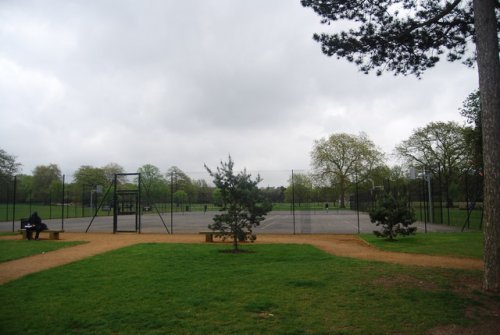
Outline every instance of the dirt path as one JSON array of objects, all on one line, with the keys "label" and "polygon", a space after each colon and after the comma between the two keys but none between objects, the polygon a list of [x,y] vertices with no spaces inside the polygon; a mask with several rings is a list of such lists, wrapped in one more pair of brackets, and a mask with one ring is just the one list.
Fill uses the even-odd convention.
[{"label": "dirt path", "polygon": [[[196,234],[181,234],[177,235],[157,234],[120,234],[98,233],[63,233],[60,238],[65,241],[87,241],[88,243],[28,257],[0,264],[0,285],[29,274],[72,262],[111,250],[139,243],[155,242],[160,243],[204,243],[204,236]],[[256,243],[260,244],[275,243],[310,244],[333,255],[409,265],[449,268],[483,270],[483,264],[482,260],[439,256],[432,256],[387,252],[376,249],[354,235],[268,235],[260,234]],[[21,239],[17,236],[3,238],[14,239]]]}]

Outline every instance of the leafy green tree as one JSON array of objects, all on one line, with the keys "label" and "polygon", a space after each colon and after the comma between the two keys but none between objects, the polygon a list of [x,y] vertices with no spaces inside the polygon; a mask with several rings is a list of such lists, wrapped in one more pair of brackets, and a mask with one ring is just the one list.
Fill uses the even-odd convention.
[{"label": "leafy green tree", "polygon": [[74,187],[71,191],[76,192],[73,199],[75,200],[81,197],[80,201],[82,204],[87,201],[91,202],[92,197],[98,186],[103,187],[108,185],[108,180],[106,176],[105,171],[101,168],[91,166],[87,165],[83,165],[75,172],[74,177]]},{"label": "leafy green tree", "polygon": [[286,188],[282,186],[278,187],[269,187],[269,186],[264,189],[262,189],[262,190],[267,198],[273,203],[277,203],[284,202],[285,200],[285,196]]},{"label": "leafy green tree", "polygon": [[[355,21],[355,28],[334,34],[315,34],[314,39],[321,43],[323,52],[327,55],[345,59],[356,64],[362,71],[367,72],[376,69],[378,75],[386,70],[401,74],[414,74],[419,77],[422,72],[436,64],[440,56],[446,52],[448,61],[465,60],[465,64],[472,65],[476,60],[478,68],[483,138],[484,185],[485,259],[485,268],[483,286],[486,290],[500,292],[500,221],[500,150],[500,93],[500,68],[498,36],[500,29],[500,13],[498,0],[387,0],[365,1],[337,0],[301,0],[303,6],[310,7],[323,17],[321,23],[328,24],[340,20]],[[466,53],[471,41],[476,45],[475,53]]]},{"label": "leafy green tree", "polygon": [[466,118],[467,123],[470,127],[465,128],[465,139],[471,158],[470,162],[471,168],[478,170],[482,170],[483,166],[483,158],[482,154],[483,150],[482,141],[482,125],[481,116],[480,93],[478,90],[469,95],[463,103],[462,107],[460,110],[461,115]]},{"label": "leafy green tree", "polygon": [[22,175],[17,176],[17,200],[22,201],[20,202],[25,202],[29,201],[32,197],[33,183],[33,177],[34,176],[30,175],[20,174]]},{"label": "leafy green tree", "polygon": [[177,207],[182,206],[182,205],[187,203],[188,201],[188,194],[183,190],[177,190],[173,195],[173,200]]},{"label": "leafy green tree", "polygon": [[223,204],[223,200],[222,197],[221,190],[217,188],[215,188],[212,193],[212,201],[215,206],[219,206],[220,208]]},{"label": "leafy green tree", "polygon": [[390,187],[390,191],[396,196],[403,196],[403,194],[396,193],[395,190],[404,190],[408,187],[409,183],[409,169],[403,169],[403,167],[399,165],[394,166],[390,167],[390,173],[389,177]]},{"label": "leafy green tree", "polygon": [[252,233],[252,229],[260,224],[271,207],[270,203],[265,197],[257,185],[261,180],[259,175],[255,180],[252,180],[251,175],[244,170],[235,175],[233,170],[234,164],[230,156],[228,162],[222,162],[215,172],[204,166],[214,181],[215,186],[220,190],[222,199],[222,213],[214,216],[214,223],[209,225],[209,229],[220,232],[220,236],[231,235],[233,239],[233,247],[234,251],[238,251],[238,241],[248,238],[253,241],[255,237]]},{"label": "leafy green tree", "polygon": [[197,203],[203,204],[207,204],[211,202],[211,200],[213,189],[212,187],[209,187],[206,181],[202,179],[198,180],[194,180],[192,183],[193,188],[196,190],[196,195],[197,195],[196,199]]},{"label": "leafy green tree", "polygon": [[290,203],[293,201],[299,205],[306,203],[311,201],[313,190],[313,183],[311,178],[309,175],[300,173],[295,173],[292,180],[291,176],[288,181],[290,183],[285,192],[285,201]]},{"label": "leafy green tree", "polygon": [[[468,159],[468,154],[465,136],[465,129],[457,123],[451,122],[432,122],[426,126],[415,130],[411,136],[396,147],[397,154],[407,161],[408,166],[414,166],[421,170],[424,168],[435,176],[442,176],[444,180],[445,188],[449,194],[449,187],[460,172],[466,166]],[[451,206],[452,200],[447,193],[448,206]]]},{"label": "leafy green tree", "polygon": [[[100,169],[102,169],[105,176],[107,183],[105,184],[110,185],[114,182],[115,174],[120,174],[124,173],[124,168],[118,164],[116,163],[109,163],[107,164]],[[120,184],[124,182],[125,181],[123,177],[124,176],[118,176],[117,182]]]},{"label": "leafy green tree", "polygon": [[167,194],[167,188],[166,181],[159,168],[151,164],[146,164],[138,168],[137,172],[141,174],[141,180],[145,193],[147,199],[144,200],[154,202],[159,202],[161,198],[162,194]]},{"label": "leafy green tree", "polygon": [[13,185],[13,181],[14,177],[20,169],[21,163],[16,162],[16,158],[0,148],[0,202],[8,201],[10,197],[9,193],[11,192]]},{"label": "leafy green tree", "polygon": [[33,172],[32,195],[35,200],[44,202],[45,203],[49,203],[53,194],[59,189],[62,182],[62,176],[61,172],[59,168],[56,164],[52,164],[48,165],[40,165],[35,168]]},{"label": "leafy green tree", "polygon": [[385,184],[384,183],[387,179],[391,179],[392,175],[391,174],[391,168],[386,165],[381,165],[374,167],[368,174],[368,178],[366,182],[367,185],[369,185],[370,189],[376,186],[380,186]]},{"label": "leafy green tree", "polygon": [[74,177],[75,183],[81,186],[85,186],[94,189],[99,185],[103,186],[107,184],[108,180],[104,171],[102,168],[93,167],[88,165],[83,165],[75,172]]},{"label": "leafy green tree", "polygon": [[173,194],[174,193],[179,190],[182,190],[186,192],[188,196],[188,202],[196,198],[195,190],[194,189],[191,178],[184,172],[180,168],[173,166],[167,170],[166,175],[167,184],[169,188],[173,190]]},{"label": "leafy green tree", "polygon": [[339,186],[340,198],[340,207],[345,208],[345,203],[346,193],[351,183],[357,182],[361,182],[367,179],[371,170],[380,164],[384,155],[379,151],[371,140],[362,132],[359,136],[343,133],[338,134],[332,134],[329,138],[325,138],[315,141],[311,156],[316,178],[320,181],[328,181]]},{"label": "leafy green tree", "polygon": [[19,170],[21,165],[20,163],[16,162],[16,160],[15,156],[9,154],[4,150],[0,148],[0,182],[10,181]]},{"label": "leafy green tree", "polygon": [[376,236],[386,238],[391,241],[395,239],[397,235],[410,235],[415,233],[417,228],[411,226],[415,221],[415,216],[412,208],[408,206],[407,201],[401,198],[395,198],[390,192],[385,194],[379,202],[377,207],[370,211],[369,214],[371,222],[376,224],[376,226],[381,226],[382,230],[380,231],[373,231]]}]

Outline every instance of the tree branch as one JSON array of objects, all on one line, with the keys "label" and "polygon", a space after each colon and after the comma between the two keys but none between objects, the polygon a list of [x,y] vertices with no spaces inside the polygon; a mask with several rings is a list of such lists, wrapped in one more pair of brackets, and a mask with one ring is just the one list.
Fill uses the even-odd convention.
[{"label": "tree branch", "polygon": [[435,16],[423,22],[414,24],[409,28],[398,35],[396,38],[399,39],[399,38],[409,34],[413,31],[420,28],[436,23],[444,17],[451,13],[459,4],[462,0],[456,0],[452,3],[447,3],[447,4],[442,11]]}]

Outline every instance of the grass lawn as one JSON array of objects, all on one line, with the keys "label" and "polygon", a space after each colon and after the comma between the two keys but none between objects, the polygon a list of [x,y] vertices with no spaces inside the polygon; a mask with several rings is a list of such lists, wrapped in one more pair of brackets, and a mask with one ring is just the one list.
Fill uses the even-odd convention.
[{"label": "grass lawn", "polygon": [[481,272],[409,267],[335,257],[307,245],[256,245],[244,246],[250,253],[242,254],[220,253],[221,245],[157,244],[141,244],[106,253],[67,265],[31,275],[0,286],[0,334],[271,334],[422,334],[432,327],[449,324],[467,325],[484,321],[488,318],[484,310],[493,303],[500,305],[499,301],[474,289],[481,280]]},{"label": "grass lawn", "polygon": [[482,232],[466,232],[462,233],[420,233],[405,237],[398,237],[396,241],[389,241],[382,238],[379,238],[372,234],[361,234],[362,238],[369,243],[380,249],[389,251],[424,254],[479,258],[483,258],[483,253],[484,249],[483,242],[483,236]]},{"label": "grass lawn", "polygon": [[80,242],[72,241],[74,242],[53,241],[41,240],[37,241],[19,240],[0,240],[0,262],[4,262],[51,251],[80,244],[86,242]]},{"label": "grass lawn", "polygon": [[[434,221],[438,223],[442,221],[442,224],[460,227],[464,226],[464,223],[466,223],[468,214],[466,210],[455,208],[442,208],[442,211],[438,208],[434,208]],[[481,209],[476,209],[471,212],[468,223],[465,228],[472,229],[481,230],[482,224],[481,225],[483,213]],[[417,220],[422,222],[426,220],[423,212],[422,212],[420,207],[414,206],[415,215]],[[430,220],[427,218],[428,222]]]},{"label": "grass lawn", "polygon": [[0,232],[0,236],[14,236],[19,235],[19,233],[13,232]]}]

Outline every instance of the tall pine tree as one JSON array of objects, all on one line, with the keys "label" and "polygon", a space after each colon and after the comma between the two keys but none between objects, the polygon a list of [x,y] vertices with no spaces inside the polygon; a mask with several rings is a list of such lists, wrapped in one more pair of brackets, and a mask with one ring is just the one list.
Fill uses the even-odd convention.
[{"label": "tall pine tree", "polygon": [[[321,44],[323,52],[327,55],[346,59],[354,63],[365,73],[375,70],[379,75],[384,71],[391,71],[397,74],[412,74],[419,76],[426,70],[437,63],[445,53],[448,61],[462,60],[469,65],[477,63],[481,96],[483,143],[484,176],[485,268],[483,287],[488,291],[500,292],[500,86],[500,68],[498,38],[500,27],[500,6],[498,0],[382,0],[364,1],[342,0],[300,0],[303,6],[310,7],[322,17],[322,23],[329,24],[335,21],[346,20],[356,22],[355,28],[331,34],[315,34],[313,38]],[[476,44],[475,53],[467,51],[470,44]]]}]

